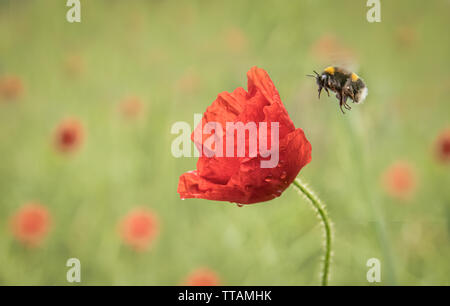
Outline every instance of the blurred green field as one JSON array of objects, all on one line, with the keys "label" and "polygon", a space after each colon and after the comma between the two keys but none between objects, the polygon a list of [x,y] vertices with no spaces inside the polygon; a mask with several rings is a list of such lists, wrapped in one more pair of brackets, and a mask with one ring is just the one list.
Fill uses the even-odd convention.
[{"label": "blurred green field", "polygon": [[[450,38],[449,1],[382,1],[382,22],[367,23],[365,1],[199,1],[81,1],[82,23],[67,23],[65,1],[24,1],[0,0],[0,75],[17,75],[23,80],[24,90],[21,99],[11,102],[0,101],[0,284],[66,285],[66,259],[73,257],[79,258],[82,266],[82,285],[179,285],[196,267],[208,267],[216,272],[224,285],[318,285],[323,236],[319,223],[308,203],[290,188],[274,201],[239,208],[234,204],[201,200],[180,200],[177,191],[178,177],[184,172],[195,168],[196,158],[174,158],[171,153],[171,125],[177,121],[193,122],[193,113],[203,113],[220,92],[246,86],[246,72],[255,65],[268,70],[295,125],[302,128],[312,145],[312,161],[300,173],[326,204],[335,229],[334,255],[330,285],[368,285],[366,261],[375,256],[382,264],[382,284],[450,285],[450,167],[437,161],[433,153],[433,144],[440,131],[450,125]],[[357,64],[357,73],[368,83],[369,95],[365,103],[356,106],[344,116],[340,112],[335,98],[324,95],[318,100],[315,82],[304,75],[333,64],[317,54],[317,41],[327,35],[334,36]],[[41,248],[29,249],[14,240],[8,226],[10,216],[25,203],[33,200],[49,208],[53,220],[50,233]],[[151,250],[138,254],[123,244],[117,232],[117,224],[124,215],[137,206],[146,206],[159,215],[160,233]],[[417,172],[417,189],[409,200],[396,200],[384,192],[379,178],[388,166],[399,160],[408,161]],[[71,156],[61,156],[53,147],[52,136],[58,123],[65,117],[78,117],[85,125],[86,139],[81,150]],[[118,109],[123,97],[139,96],[145,104],[143,115],[135,120],[125,120]]]}]

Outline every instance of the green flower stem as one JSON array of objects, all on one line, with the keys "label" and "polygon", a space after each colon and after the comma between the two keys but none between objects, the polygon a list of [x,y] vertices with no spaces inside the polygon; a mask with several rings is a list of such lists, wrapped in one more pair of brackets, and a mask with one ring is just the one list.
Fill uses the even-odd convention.
[{"label": "green flower stem", "polygon": [[331,222],[328,216],[324,205],[316,195],[297,177],[292,184],[299,189],[297,190],[302,193],[309,201],[317,212],[318,216],[322,223],[324,228],[325,236],[325,255],[323,261],[323,269],[321,277],[322,278],[321,282],[322,286],[327,286],[329,278],[332,250],[332,227]]}]

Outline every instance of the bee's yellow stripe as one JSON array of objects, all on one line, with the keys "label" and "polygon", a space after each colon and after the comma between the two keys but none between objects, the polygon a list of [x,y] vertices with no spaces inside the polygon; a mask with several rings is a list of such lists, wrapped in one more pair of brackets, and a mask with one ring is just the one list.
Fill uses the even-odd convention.
[{"label": "bee's yellow stripe", "polygon": [[360,78],[354,73],[352,73],[351,76],[352,81],[355,82]]},{"label": "bee's yellow stripe", "polygon": [[332,75],[335,73],[335,68],[331,66],[328,67],[324,69],[324,72],[328,73]]}]

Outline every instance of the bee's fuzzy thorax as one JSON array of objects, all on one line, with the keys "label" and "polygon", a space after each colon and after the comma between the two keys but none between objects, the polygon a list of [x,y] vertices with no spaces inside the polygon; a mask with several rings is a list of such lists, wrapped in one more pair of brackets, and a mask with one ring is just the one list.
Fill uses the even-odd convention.
[{"label": "bee's fuzzy thorax", "polygon": [[325,72],[329,74],[334,75],[335,71],[335,68],[332,66],[330,66],[326,68],[325,67],[324,72]]}]

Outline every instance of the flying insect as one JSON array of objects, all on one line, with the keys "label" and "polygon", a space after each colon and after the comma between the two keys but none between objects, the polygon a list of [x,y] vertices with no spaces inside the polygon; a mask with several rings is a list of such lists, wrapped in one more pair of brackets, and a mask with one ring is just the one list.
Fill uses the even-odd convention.
[{"label": "flying insect", "polygon": [[324,89],[330,97],[330,90],[336,93],[336,97],[339,101],[339,105],[342,112],[345,114],[343,107],[348,110],[352,108],[346,103],[349,97],[354,103],[358,104],[363,102],[367,96],[368,92],[368,89],[363,80],[358,75],[343,68],[330,66],[325,68],[321,74],[314,71],[315,75],[308,75],[306,76],[314,77],[318,86],[318,94],[319,100],[322,89]]}]

